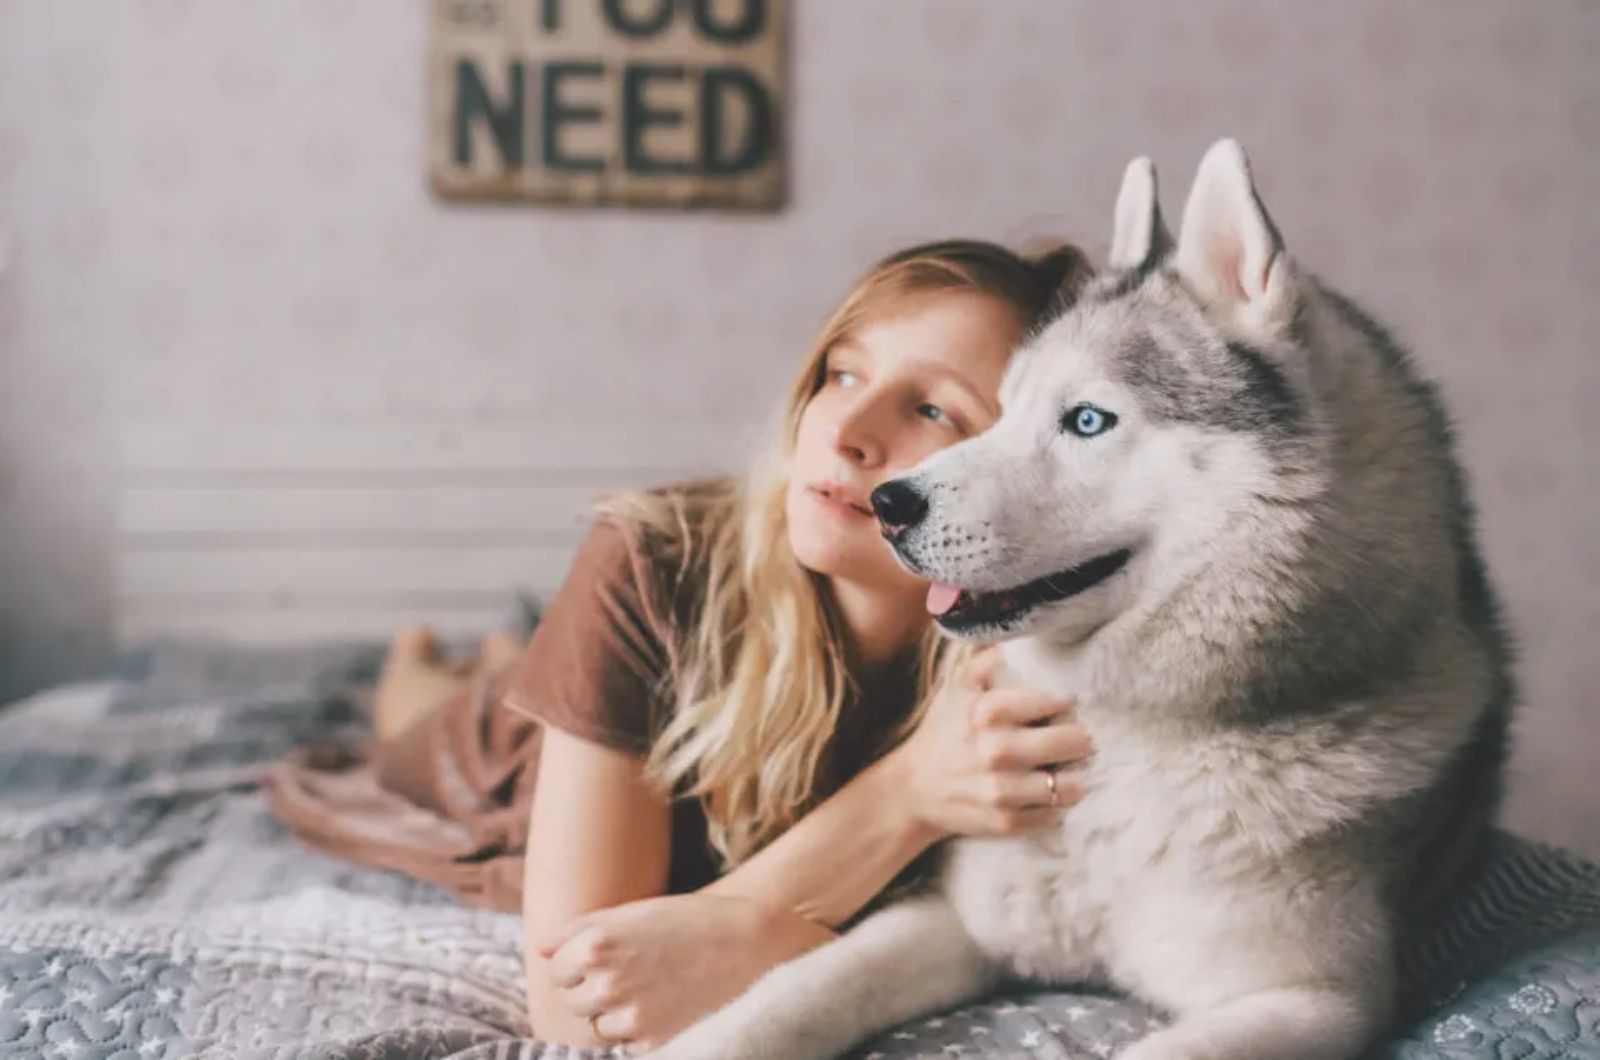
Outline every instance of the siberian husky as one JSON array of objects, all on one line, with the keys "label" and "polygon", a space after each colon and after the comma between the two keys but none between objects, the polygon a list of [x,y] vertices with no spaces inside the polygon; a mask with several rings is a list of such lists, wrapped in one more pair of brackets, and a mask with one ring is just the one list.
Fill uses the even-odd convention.
[{"label": "siberian husky", "polygon": [[873,503],[900,562],[933,582],[927,605],[950,635],[1001,644],[1006,680],[1073,697],[1097,750],[1080,775],[1086,794],[1053,824],[1026,836],[959,838],[944,844],[933,887],[872,912],[834,941],[770,971],[742,995],[652,1053],[660,1060],[800,1060],[834,1056],[886,1028],[1018,982],[1096,985],[1133,993],[1170,1013],[1171,1023],[1121,1052],[1126,1060],[1332,1060],[1357,1056],[1395,1018],[1395,946],[1414,910],[1460,875],[1497,804],[1513,692],[1510,643],[1476,545],[1471,505],[1438,397],[1380,325],[1293,260],[1262,203],[1239,145],[1223,139],[1203,157],[1175,241],[1162,223],[1150,160],[1130,163],[1117,201],[1109,271],[1019,347],[1003,379],[998,423],[878,488]]}]

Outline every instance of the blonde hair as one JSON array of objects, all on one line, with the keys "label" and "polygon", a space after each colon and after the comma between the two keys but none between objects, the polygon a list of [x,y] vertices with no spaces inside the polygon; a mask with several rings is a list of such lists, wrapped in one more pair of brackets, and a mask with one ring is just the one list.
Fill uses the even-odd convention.
[{"label": "blonde hair", "polygon": [[[816,800],[820,766],[852,686],[840,617],[816,575],[801,565],[788,545],[785,509],[786,469],[802,411],[822,383],[826,354],[840,339],[916,297],[940,291],[977,291],[1011,302],[1030,330],[1075,296],[1092,272],[1084,253],[1067,243],[1024,255],[983,241],[951,240],[914,246],[881,260],[860,277],[824,325],[780,408],[779,427],[745,473],[680,484],[669,489],[615,491],[598,499],[593,512],[632,533],[660,561],[676,563],[678,585],[695,584],[695,611],[676,626],[669,647],[672,714],[653,743],[644,773],[664,790],[702,799],[711,843],[727,870],[743,861],[809,810]],[[919,644],[915,708],[890,734],[889,747],[899,743],[921,720],[930,692],[965,652],[930,623]]]}]

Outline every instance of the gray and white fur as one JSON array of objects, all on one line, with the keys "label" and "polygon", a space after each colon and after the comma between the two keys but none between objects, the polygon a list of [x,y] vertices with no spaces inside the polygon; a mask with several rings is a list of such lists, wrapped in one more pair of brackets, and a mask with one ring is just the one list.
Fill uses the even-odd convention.
[{"label": "gray and white fur", "polygon": [[[1263,206],[1239,145],[1223,139],[1203,157],[1175,241],[1162,223],[1150,161],[1130,163],[1117,204],[1109,271],[1019,348],[1002,382],[1002,416],[990,430],[934,455],[899,480],[926,501],[926,515],[892,539],[903,564],[931,579],[978,593],[1006,590],[1124,549],[1131,555],[1114,573],[1080,592],[958,632],[1002,644],[1006,679],[1074,698],[1097,752],[1074,776],[1087,793],[1052,825],[1027,835],[947,842],[933,887],[872,912],[834,941],[769,972],[741,996],[653,1053],[661,1060],[830,1057],[895,1024],[972,999],[1014,981],[1099,985],[1133,993],[1170,1012],[1173,1022],[1123,1051],[1126,1060],[1331,1060],[1356,1056],[1397,1018],[1395,951],[1414,915],[1458,880],[1496,808],[1513,692],[1509,641],[1477,549],[1471,506],[1438,396],[1379,325],[1292,260]],[[1086,437],[1063,426],[1085,404],[1116,417],[1110,428]]]}]

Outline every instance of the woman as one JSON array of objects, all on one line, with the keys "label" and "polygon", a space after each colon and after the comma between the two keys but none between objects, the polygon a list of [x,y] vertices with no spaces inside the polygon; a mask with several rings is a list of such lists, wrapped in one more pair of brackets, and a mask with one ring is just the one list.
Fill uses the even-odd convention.
[{"label": "woman", "polygon": [[353,757],[299,756],[272,777],[273,808],[305,838],[350,857],[411,872],[485,905],[524,911],[529,1019],[538,1037],[571,1044],[623,1043],[648,1049],[727,1002],[767,970],[827,940],[932,866],[922,854],[947,834],[1009,834],[1044,825],[1078,797],[1071,768],[1091,751],[1065,700],[988,688],[994,652],[962,652],[939,635],[922,602],[929,586],[900,567],[882,541],[868,503],[872,489],[939,449],[986,429],[998,416],[996,393],[1009,353],[1042,316],[1074,297],[1090,269],[1070,245],[1030,259],[985,242],[951,241],[916,246],[881,261],[862,277],[827,323],[791,389],[769,448],[744,475],[616,494],[604,500],[568,575],[526,646],[490,639],[475,670],[452,670],[437,660],[425,630],[397,639],[374,706],[380,742]]}]

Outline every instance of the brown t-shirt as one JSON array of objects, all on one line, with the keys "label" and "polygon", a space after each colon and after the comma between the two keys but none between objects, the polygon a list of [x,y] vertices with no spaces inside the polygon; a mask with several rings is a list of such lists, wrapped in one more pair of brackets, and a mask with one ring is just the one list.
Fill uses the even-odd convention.
[{"label": "brown t-shirt", "polygon": [[[614,523],[596,520],[578,549],[565,583],[550,604],[513,671],[504,701],[506,709],[597,742],[644,758],[673,710],[669,646],[675,624],[691,620],[699,603],[698,584],[677,584],[671,564],[661,561]],[[884,750],[892,728],[910,710],[915,690],[915,670],[907,663],[881,671],[858,696],[848,696],[837,729],[823,758],[816,798],[825,798]],[[693,890],[713,880],[720,870],[719,860],[709,843],[707,821],[699,799],[685,797],[674,800],[671,893]]]},{"label": "brown t-shirt", "polygon": [[[597,519],[579,545],[564,582],[540,618],[526,648],[513,667],[502,703],[503,709],[643,759],[671,713],[669,644],[674,622],[682,620],[691,605],[661,562],[646,553],[638,542],[611,521]],[[707,821],[697,799],[674,801],[669,893],[694,890],[715,878],[718,870],[707,837]]]},{"label": "brown t-shirt", "polygon": [[[445,887],[471,903],[512,911],[520,909],[527,827],[544,724],[643,758],[672,710],[669,656],[670,631],[696,610],[698,585],[676,583],[671,562],[663,562],[621,528],[603,518],[593,523],[522,654],[512,666],[474,681],[389,742],[353,747],[314,745],[299,749],[270,773],[266,782],[272,812],[302,838],[332,853],[369,865],[398,870]],[[911,707],[915,689],[914,661],[882,670],[848,698],[823,762],[815,794],[819,802],[885,750],[890,731]],[[669,893],[692,891],[716,878],[721,868],[707,838],[707,822],[698,798],[674,799]]]}]

